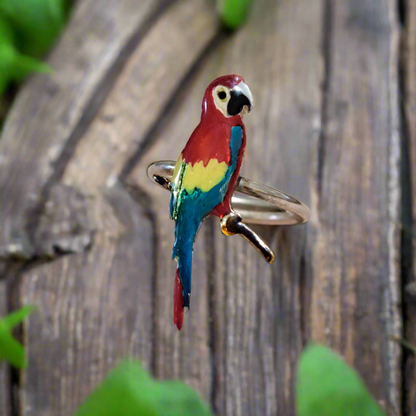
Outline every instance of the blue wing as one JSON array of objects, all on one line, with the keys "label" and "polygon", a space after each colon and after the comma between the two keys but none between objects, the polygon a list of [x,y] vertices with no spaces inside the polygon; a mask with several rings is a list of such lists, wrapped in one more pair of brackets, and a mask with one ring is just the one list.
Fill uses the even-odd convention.
[{"label": "blue wing", "polygon": [[[191,288],[192,254],[194,241],[200,226],[208,214],[219,204],[223,201],[227,191],[230,180],[237,166],[238,158],[243,138],[243,129],[239,126],[234,126],[231,131],[231,138],[230,142],[231,158],[230,163],[222,180],[207,192],[203,192],[197,186],[190,194],[186,189],[174,190],[171,194],[170,207],[171,217],[176,220],[175,229],[175,242],[173,248],[172,257],[177,260],[180,279],[183,287],[184,302],[184,306],[189,307]],[[182,176],[186,173],[182,171]]]}]

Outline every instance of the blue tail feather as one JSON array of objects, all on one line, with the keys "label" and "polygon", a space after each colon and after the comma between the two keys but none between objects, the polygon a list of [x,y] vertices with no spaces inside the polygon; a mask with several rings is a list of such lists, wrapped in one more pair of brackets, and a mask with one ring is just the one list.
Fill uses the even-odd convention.
[{"label": "blue tail feather", "polygon": [[190,301],[191,285],[192,266],[193,246],[197,233],[202,221],[195,209],[192,209],[191,205],[184,202],[182,206],[181,214],[177,220],[175,226],[175,242],[173,247],[172,258],[177,260],[177,265],[181,282],[183,287],[184,305],[189,308]]}]

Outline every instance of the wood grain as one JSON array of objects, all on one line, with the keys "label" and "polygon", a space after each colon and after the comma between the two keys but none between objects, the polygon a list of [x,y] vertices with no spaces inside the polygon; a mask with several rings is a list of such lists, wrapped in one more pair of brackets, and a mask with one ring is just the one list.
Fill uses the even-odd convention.
[{"label": "wood grain", "polygon": [[[171,249],[173,241],[173,224],[168,217],[168,196],[166,191],[156,187],[143,175],[148,164],[155,160],[172,159],[178,156],[200,117],[199,103],[209,82],[221,74],[235,72],[244,76],[254,95],[255,106],[252,113],[245,118],[248,138],[248,148],[243,174],[282,189],[309,203],[309,178],[312,174],[313,155],[317,144],[317,124],[320,118],[320,86],[322,79],[320,44],[321,34],[322,1],[295,2],[287,1],[276,2],[264,0],[256,2],[249,21],[239,32],[222,43],[206,61],[189,86],[180,97],[169,122],[160,134],[158,141],[144,157],[130,177],[130,183],[134,183],[149,194],[159,227],[157,291],[159,316],[172,314],[172,299],[175,264],[171,259]],[[193,283],[191,309],[185,318],[185,331],[197,329],[194,319],[201,319],[200,308],[207,290],[210,295],[211,346],[213,353],[214,388],[213,397],[215,412],[219,415],[294,415],[293,394],[294,367],[301,347],[300,285],[302,258],[305,241],[305,227],[280,230],[258,228],[276,251],[278,259],[271,268],[250,245],[237,237],[228,239],[220,233],[217,220],[206,222],[200,232],[194,252]],[[160,370],[164,369],[171,353],[166,348],[166,338],[175,330],[171,323],[160,328],[157,334],[157,347],[161,359]],[[208,263],[204,268],[202,262]]]},{"label": "wood grain", "polygon": [[0,211],[2,215],[2,226],[0,232],[0,257],[8,257],[29,258],[36,254],[32,244],[33,236],[29,235],[27,227],[29,217],[32,221],[46,185],[62,166],[81,135],[83,126],[87,125],[111,85],[112,72],[116,69],[123,50],[134,35],[149,23],[150,17],[159,7],[160,1],[142,0],[99,1],[81,0],[75,9],[70,23],[61,40],[51,55],[49,62],[54,70],[53,76],[39,75],[32,78],[19,94],[8,117],[0,143]]},{"label": "wood grain", "polygon": [[[404,337],[410,345],[416,345],[416,277],[416,241],[414,224],[416,224],[416,106],[416,3],[408,0],[405,11],[405,31],[403,37],[403,61],[402,59],[404,82],[404,96],[405,126],[404,131],[406,143],[404,150],[409,152],[403,163],[409,163],[409,170],[404,170],[404,182],[409,186],[402,191],[408,193],[403,195],[403,199],[409,204],[408,218],[404,218],[403,231],[403,241],[405,253],[408,257],[406,262],[403,266],[406,274],[404,284],[404,322],[405,326]],[[404,392],[406,415],[416,415],[416,360],[413,352],[405,350],[404,377]]]},{"label": "wood grain", "polygon": [[[129,356],[140,358],[147,367],[151,362],[152,310],[151,300],[153,267],[152,256],[152,229],[150,221],[145,219],[144,213],[121,186],[114,186],[110,191],[92,196],[88,208],[90,214],[94,221],[95,234],[93,247],[86,253],[61,257],[53,262],[33,269],[23,274],[20,292],[21,303],[39,305],[39,312],[29,319],[26,329],[26,338],[29,363],[28,369],[23,373],[21,388],[21,415],[71,415],[92,389],[120,359]],[[142,256],[139,267],[137,259],[138,255]]]},{"label": "wood grain", "polygon": [[[52,186],[37,231],[44,244],[43,250],[49,255],[53,250],[78,253],[59,257],[54,261],[28,270],[22,273],[19,291],[21,303],[40,305],[39,313],[27,322],[26,335],[30,365],[23,375],[21,390],[21,415],[70,415],[94,387],[119,360],[128,356],[139,358],[149,370],[155,363],[154,343],[155,303],[154,299],[155,249],[154,221],[143,196],[130,193],[117,178],[124,167],[146,140],[148,133],[161,116],[171,96],[181,83],[182,79],[218,32],[214,11],[205,0],[183,0],[175,3],[161,15],[129,58],[106,99],[89,126],[68,162],[60,180]],[[206,375],[210,368],[209,356],[204,357],[199,353],[208,347],[202,336],[194,346],[195,356],[185,355],[176,362],[178,366],[190,371],[194,386],[209,396],[211,381]],[[77,250],[79,241],[84,250]],[[187,31],[180,31],[186,25]],[[45,225],[52,220],[49,228]]]},{"label": "wood grain", "polygon": [[[400,348],[393,338],[401,336],[399,256],[400,184],[400,150],[398,76],[398,24],[394,0],[256,0],[248,23],[233,35],[220,35],[213,5],[209,0],[145,1],[131,0],[79,1],[68,29],[49,58],[55,70],[53,77],[34,76],[19,93],[0,140],[0,259],[30,261],[18,276],[3,276],[13,282],[16,304],[36,304],[40,310],[29,318],[23,332],[30,365],[21,375],[19,415],[70,416],[90,391],[118,361],[128,355],[138,358],[160,378],[179,378],[199,391],[219,416],[294,416],[294,381],[297,358],[306,341],[322,342],[345,356],[361,375],[388,415],[401,415],[401,387]],[[149,162],[177,157],[199,120],[201,99],[207,84],[216,77],[233,71],[244,76],[256,99],[253,112],[245,118],[249,146],[242,174],[294,195],[313,208],[309,226],[256,228],[278,255],[272,267],[243,239],[222,236],[216,219],[206,221],[195,245],[191,309],[179,334],[172,322],[172,301],[175,264],[171,258],[173,223],[168,217],[168,193],[150,182],[145,173]],[[416,164],[416,7],[408,1],[405,72],[406,119],[412,169]],[[405,408],[416,415],[415,360],[410,356],[405,359]],[[413,298],[405,298],[406,336],[415,345]],[[10,399],[4,368],[0,370],[0,412],[3,398]],[[1,293],[4,283],[0,282],[0,306],[8,300]],[[416,202],[413,195],[413,222],[416,218]]]},{"label": "wood grain", "polygon": [[381,1],[333,0],[328,3],[327,15],[328,39],[326,85],[321,142],[320,161],[312,190],[312,218],[309,237],[311,293],[310,305],[311,329],[310,336],[313,340],[325,343],[344,355],[363,377],[370,390],[390,415],[400,415],[400,348],[393,338],[401,335],[400,298],[400,248],[397,224],[400,219],[400,172],[399,168],[400,150],[398,95],[398,26],[395,1]]},{"label": "wood grain", "polygon": [[[213,240],[215,251],[211,273],[214,280],[213,311],[215,354],[217,385],[215,401],[219,414],[234,415],[294,415],[294,383],[297,359],[302,347],[302,286],[303,261],[307,226],[257,228],[275,251],[277,259],[271,267],[241,238],[224,238],[215,222]],[[235,44],[228,44],[219,52],[217,63],[222,73],[236,70],[244,75],[255,96],[255,109],[246,119],[248,127],[248,145],[246,161],[242,171],[243,176],[255,179],[288,193],[310,205],[310,184],[317,144],[321,96],[320,86],[323,80],[321,49],[323,1],[282,1],[258,3],[253,11],[253,21],[235,39]],[[253,56],[260,65],[254,65],[246,56]]]}]

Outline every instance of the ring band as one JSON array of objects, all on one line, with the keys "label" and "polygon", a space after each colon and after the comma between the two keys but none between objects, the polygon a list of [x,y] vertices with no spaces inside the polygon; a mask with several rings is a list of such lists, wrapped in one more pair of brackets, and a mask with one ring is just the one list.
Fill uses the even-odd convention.
[{"label": "ring band", "polygon": [[[245,223],[253,224],[272,225],[292,225],[305,223],[309,221],[310,217],[310,209],[300,201],[282,192],[269,187],[261,183],[240,176],[234,190],[242,195],[232,195],[232,205],[236,212],[241,215]],[[147,170],[148,177],[157,184],[168,190],[174,170],[176,162],[172,161],[166,160],[152,163]]]}]

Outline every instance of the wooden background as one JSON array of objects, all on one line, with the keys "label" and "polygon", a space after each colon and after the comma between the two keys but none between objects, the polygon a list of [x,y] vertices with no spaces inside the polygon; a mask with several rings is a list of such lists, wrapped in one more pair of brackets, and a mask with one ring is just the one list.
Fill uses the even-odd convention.
[{"label": "wooden background", "polygon": [[[312,340],[324,343],[344,355],[359,372],[388,415],[416,415],[416,366],[414,355],[395,340],[403,337],[416,346],[416,285],[412,271],[414,240],[411,227],[416,218],[416,139],[416,2],[412,0],[256,0],[248,23],[235,34],[225,33],[218,24],[212,0],[78,0],[70,24],[48,59],[55,70],[54,76],[35,76],[20,90],[0,138],[0,315],[28,303],[39,306],[20,334],[30,356],[27,370],[18,372],[0,365],[0,414],[7,416],[65,416],[71,414],[109,370],[123,357],[136,356],[159,378],[180,378],[198,390],[219,416],[295,415],[293,388],[297,358],[304,345]],[[173,224],[168,217],[168,194],[146,179],[146,165],[155,160],[176,158],[199,120],[201,97],[210,80],[231,71],[243,75],[256,98],[254,110],[246,119],[249,146],[242,174],[287,192],[310,205],[313,217],[307,226],[256,229],[270,242],[278,257],[271,267],[242,238],[224,238],[215,219],[205,223],[195,246],[192,307],[179,334],[172,322],[172,300],[175,264],[171,259]]]}]

